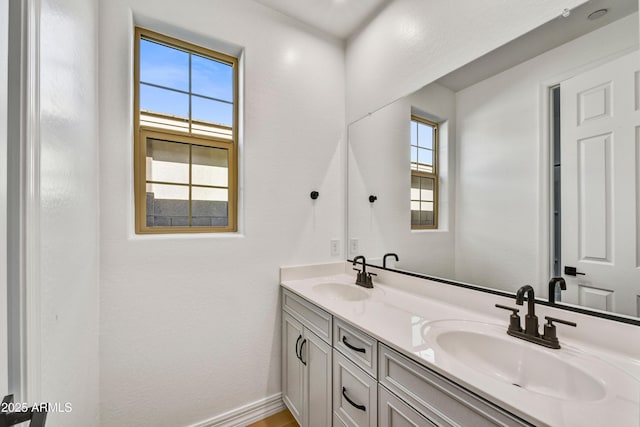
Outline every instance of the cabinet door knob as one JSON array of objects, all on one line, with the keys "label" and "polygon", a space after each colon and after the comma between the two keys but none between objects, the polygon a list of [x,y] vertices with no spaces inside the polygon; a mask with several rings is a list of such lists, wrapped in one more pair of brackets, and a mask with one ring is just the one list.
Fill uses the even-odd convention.
[{"label": "cabinet door knob", "polygon": [[362,411],[366,411],[366,406],[357,404],[354,402],[347,396],[346,391],[346,387],[343,386],[342,390],[342,394],[343,396],[347,401],[349,403],[354,407]]},{"label": "cabinet door knob", "polygon": [[366,349],[356,347],[348,343],[347,340],[346,336],[343,336],[342,339],[343,344],[352,350],[358,352],[362,353],[366,353]]}]

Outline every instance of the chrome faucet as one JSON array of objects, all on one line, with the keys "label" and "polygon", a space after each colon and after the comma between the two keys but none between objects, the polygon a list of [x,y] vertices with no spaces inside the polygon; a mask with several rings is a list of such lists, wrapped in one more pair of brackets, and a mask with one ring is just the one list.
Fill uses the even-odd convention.
[{"label": "chrome faucet", "polygon": [[376,275],[375,273],[366,273],[366,260],[364,256],[360,255],[361,256],[356,256],[353,260],[353,266],[357,265],[358,261],[361,260],[362,266],[362,270],[359,270],[356,268],[353,269],[358,272],[355,284],[367,288],[373,288],[372,277]]},{"label": "chrome faucet", "polygon": [[544,326],[544,331],[543,335],[539,335],[539,329],[538,318],[535,314],[535,298],[534,289],[529,285],[525,285],[518,289],[516,293],[516,304],[522,306],[526,296],[528,305],[527,313],[525,317],[525,329],[523,330],[520,325],[520,318],[518,315],[519,309],[496,304],[495,307],[512,311],[510,318],[510,322],[507,331],[509,335],[551,348],[556,349],[560,348],[559,342],[556,333],[556,328],[553,322],[560,323],[575,327],[576,323],[555,318],[549,316],[545,316],[547,322]]}]

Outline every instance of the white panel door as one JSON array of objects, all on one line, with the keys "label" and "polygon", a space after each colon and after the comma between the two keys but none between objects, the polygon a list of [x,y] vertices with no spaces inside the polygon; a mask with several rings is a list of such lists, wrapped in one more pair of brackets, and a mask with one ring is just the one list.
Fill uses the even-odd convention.
[{"label": "white panel door", "polygon": [[562,259],[563,266],[575,267],[580,274],[576,276],[564,275],[568,289],[563,295],[563,301],[588,307],[632,315],[638,315],[637,297],[640,293],[640,260],[638,256],[639,232],[638,198],[640,170],[639,166],[640,158],[640,54],[636,51],[567,80],[561,84],[561,195]]}]

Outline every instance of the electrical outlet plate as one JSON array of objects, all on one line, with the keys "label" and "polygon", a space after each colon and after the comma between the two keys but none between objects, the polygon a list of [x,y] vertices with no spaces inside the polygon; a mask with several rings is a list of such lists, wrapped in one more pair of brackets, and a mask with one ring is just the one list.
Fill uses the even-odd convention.
[{"label": "electrical outlet plate", "polygon": [[359,249],[359,243],[358,239],[350,239],[349,244],[349,250],[351,255],[355,255],[358,253]]},{"label": "electrical outlet plate", "polygon": [[340,254],[340,240],[334,239],[330,241],[330,248],[331,256],[339,256]]}]

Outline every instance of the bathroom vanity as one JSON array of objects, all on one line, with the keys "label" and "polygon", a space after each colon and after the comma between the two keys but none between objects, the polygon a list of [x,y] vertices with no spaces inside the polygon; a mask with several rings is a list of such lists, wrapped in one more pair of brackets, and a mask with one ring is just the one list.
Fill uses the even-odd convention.
[{"label": "bathroom vanity", "polygon": [[557,328],[562,349],[550,349],[506,335],[510,315],[494,307],[496,303],[515,307],[514,299],[457,287],[379,269],[372,290],[356,286],[350,262],[321,265],[281,269],[282,333],[282,378],[283,400],[301,426],[553,426],[639,426],[640,419],[640,361],[633,357],[636,345],[625,346],[624,341],[637,334],[633,325],[621,333],[619,323],[542,306],[537,309],[541,315],[558,316],[577,323],[577,328]]}]

